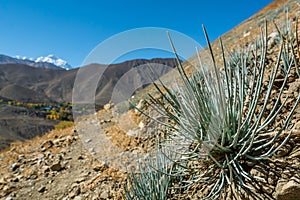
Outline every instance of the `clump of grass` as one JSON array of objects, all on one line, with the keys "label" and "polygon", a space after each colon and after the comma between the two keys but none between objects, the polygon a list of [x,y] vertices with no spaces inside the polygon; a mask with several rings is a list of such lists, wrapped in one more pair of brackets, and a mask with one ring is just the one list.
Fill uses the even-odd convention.
[{"label": "clump of grass", "polygon": [[66,128],[71,127],[74,125],[74,122],[70,121],[61,121],[56,125],[55,126],[56,131],[57,130],[61,130]]},{"label": "clump of grass", "polygon": [[[260,39],[253,45],[240,51],[228,53],[230,59],[226,59],[224,47],[220,38],[220,44],[223,61],[223,72],[218,69],[214,54],[206,31],[203,27],[211,58],[211,66],[207,67],[202,64],[201,58],[198,53],[199,69],[189,78],[179,59],[171,39],[170,41],[178,61],[178,70],[180,77],[180,84],[173,88],[169,88],[161,82],[165,92],[161,90],[158,84],[154,83],[158,91],[162,95],[163,99],[156,99],[150,96],[154,109],[168,120],[158,122],[166,126],[165,132],[167,136],[163,143],[158,144],[163,148],[168,149],[171,154],[163,154],[172,163],[165,161],[154,166],[155,170],[149,173],[145,171],[138,175],[133,173],[129,177],[129,189],[125,190],[127,199],[166,199],[166,187],[178,187],[184,190],[191,186],[198,186],[203,199],[216,199],[229,190],[233,199],[246,194],[256,199],[272,199],[272,196],[266,193],[258,194],[260,192],[255,183],[264,178],[252,175],[249,169],[253,163],[272,157],[288,140],[291,133],[286,136],[282,136],[283,132],[287,130],[293,113],[300,99],[300,94],[283,121],[278,127],[274,127],[276,119],[280,118],[288,98],[281,100],[291,71],[298,67],[294,52],[294,39],[281,37],[277,59],[274,66],[268,66],[267,62],[269,58],[267,24],[261,32]],[[162,188],[156,187],[162,177],[169,182]],[[281,85],[274,84],[279,73],[283,76]],[[287,33],[292,30],[288,26]],[[266,75],[267,69],[271,74]],[[285,138],[278,141],[280,136]],[[268,104],[272,106],[267,109]]]},{"label": "clump of grass", "polygon": [[147,164],[143,163],[139,165],[139,173],[131,173],[128,177],[128,184],[124,187],[125,195],[125,199],[130,200],[166,200],[168,196],[168,190],[171,178],[169,174],[170,169],[168,165],[169,162],[164,154],[163,154],[158,150],[153,158],[149,158],[146,163]]}]

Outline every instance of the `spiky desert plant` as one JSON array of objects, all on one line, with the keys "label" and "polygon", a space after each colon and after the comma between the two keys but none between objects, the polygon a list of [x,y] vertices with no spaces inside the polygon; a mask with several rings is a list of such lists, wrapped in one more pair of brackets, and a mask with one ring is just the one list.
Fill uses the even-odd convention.
[{"label": "spiky desert plant", "polygon": [[[152,118],[167,127],[168,140],[160,145],[171,150],[175,156],[166,155],[173,163],[172,171],[161,173],[182,181],[176,186],[187,187],[196,183],[202,191],[203,199],[213,199],[218,197],[225,191],[231,191],[231,195],[240,195],[245,193],[256,198],[273,198],[267,194],[256,195],[257,189],[254,183],[263,178],[251,175],[248,164],[252,165],[256,161],[268,158],[275,154],[289,139],[290,133],[281,140],[277,140],[288,127],[293,113],[300,99],[300,94],[298,97],[282,125],[274,128],[275,120],[280,118],[287,99],[281,100],[291,69],[297,67],[295,55],[290,53],[286,46],[293,47],[290,40],[281,40],[275,65],[271,67],[267,65],[268,56],[267,27],[261,33],[260,39],[253,45],[241,51],[229,53],[229,59],[225,59],[225,50],[220,38],[220,42],[224,71],[219,71],[205,28],[203,27],[211,59],[211,67],[203,66],[199,53],[199,69],[189,78],[181,63],[171,40],[170,41],[178,61],[178,69],[180,77],[177,87],[169,88],[161,82],[163,90],[158,84],[154,84],[163,98],[157,99],[151,96],[154,109],[167,119],[170,123]],[[129,180],[133,186],[132,195],[140,193],[140,197],[144,196],[139,191],[147,190],[149,186],[144,184],[146,179],[159,181],[159,177],[155,177],[158,170],[150,177],[146,177],[147,172],[137,177],[133,175]],[[280,70],[285,70],[281,86],[273,85]],[[270,70],[270,76],[265,75],[266,70]],[[272,107],[267,109],[268,104]]]},{"label": "spiky desert plant", "polygon": [[138,172],[136,171],[132,172],[129,174],[127,183],[124,188],[125,193],[124,194],[124,198],[128,200],[167,200],[168,191],[170,180],[169,171],[170,169],[168,164],[169,162],[165,156],[165,155],[161,153],[161,150],[157,149],[156,155],[154,155],[142,163],[139,164]]},{"label": "spiky desert plant", "polygon": [[[225,60],[225,51],[220,39],[224,71],[219,71],[205,28],[204,29],[212,61],[212,71],[204,72],[199,55],[200,70],[195,72],[190,79],[179,62],[179,71],[182,84],[175,89],[169,89],[165,86],[166,94],[158,89],[164,97],[162,102],[153,98],[157,110],[163,110],[162,114],[166,116],[173,121],[174,125],[167,124],[174,130],[169,136],[170,142],[165,145],[173,145],[172,149],[177,149],[176,154],[182,155],[175,159],[171,158],[177,167],[173,169],[172,176],[180,176],[187,185],[197,183],[207,190],[203,198],[217,198],[223,190],[229,188],[234,192],[245,192],[251,195],[255,195],[254,181],[261,178],[256,177],[249,173],[247,163],[271,157],[289,138],[289,133],[282,142],[278,143],[277,139],[283,131],[287,129],[292,115],[300,99],[300,94],[281,127],[273,127],[274,121],[279,117],[287,99],[280,101],[292,67],[297,67],[294,55],[289,53],[285,46],[294,47],[287,39],[281,41],[276,64],[272,69],[268,80],[265,74],[267,67],[267,26],[261,34],[261,38],[254,46],[242,51],[231,53],[229,61]],[[274,84],[278,70],[284,68],[284,75],[283,82],[275,96],[273,96]],[[267,104],[274,102],[271,108],[267,110]],[[207,169],[202,168],[205,162]],[[268,199],[273,197],[265,194]]]}]

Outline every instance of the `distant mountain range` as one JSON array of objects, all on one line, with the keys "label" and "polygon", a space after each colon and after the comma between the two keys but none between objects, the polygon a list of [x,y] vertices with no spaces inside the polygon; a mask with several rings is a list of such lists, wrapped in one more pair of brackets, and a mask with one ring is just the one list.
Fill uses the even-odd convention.
[{"label": "distant mountain range", "polygon": [[[76,76],[79,68],[75,69],[66,70],[51,63],[47,62],[37,62],[24,59],[18,59],[3,55],[0,55],[0,100],[21,102],[24,103],[33,103],[53,105],[59,105],[63,103],[72,103],[72,93]],[[18,140],[29,139],[37,135],[40,135],[52,129],[58,121],[49,120],[41,117],[45,113],[24,107],[0,103],[0,149],[8,145],[11,141]],[[164,59],[159,58],[148,60],[142,59],[132,60],[117,64],[113,64],[108,66],[99,64],[91,64],[84,67],[92,72],[100,68],[102,70],[107,67],[98,83],[95,95],[95,104],[99,109],[110,100],[115,86],[121,78],[121,77],[132,69],[144,64],[151,63],[152,68],[158,66],[156,71],[159,75],[163,75],[176,66],[177,63],[175,59]],[[136,76],[131,76],[127,79],[124,79],[124,85],[142,81],[138,70]],[[97,74],[92,73],[85,78],[86,84],[94,80],[98,80]],[[169,67],[165,68],[158,67],[162,64]],[[47,58],[40,58],[41,61],[47,60]]]},{"label": "distant mountain range", "polygon": [[[72,92],[75,79],[79,68],[75,69],[65,70],[53,64],[46,62],[37,62],[13,58],[8,56],[0,55],[0,97],[4,97],[8,99],[30,103],[49,102],[55,103],[70,102],[72,101]],[[112,64],[108,66],[100,64],[92,64],[82,67],[87,68],[94,69],[107,67],[98,84],[96,94],[96,102],[100,105],[104,105],[112,97],[110,96],[115,85],[126,72],[138,66],[150,63],[153,68],[162,64],[168,66],[168,69],[174,68],[177,64],[175,59],[167,58],[157,58],[152,60],[140,59],[132,60],[116,64]],[[168,72],[167,69],[163,68],[157,67],[159,76]],[[86,81],[95,80],[95,76],[99,76],[96,74],[91,74]],[[134,79],[140,79],[141,76],[136,76],[127,81],[131,83],[138,80],[131,80]]]},{"label": "distant mountain range", "polygon": [[8,56],[4,55],[0,55],[0,64],[22,64],[27,65],[33,67],[40,68],[59,69],[63,69],[68,70],[72,68],[66,61],[55,56],[51,54],[47,56],[45,57],[41,56],[35,59],[31,58],[16,56],[15,58]]}]

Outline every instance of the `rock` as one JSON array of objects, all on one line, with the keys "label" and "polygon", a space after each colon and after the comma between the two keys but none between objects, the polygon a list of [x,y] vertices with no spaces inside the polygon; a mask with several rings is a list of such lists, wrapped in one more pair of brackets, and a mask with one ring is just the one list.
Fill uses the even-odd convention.
[{"label": "rock", "polygon": [[18,177],[14,177],[16,178],[11,179],[11,182],[19,182],[19,178]]},{"label": "rock", "polygon": [[98,198],[95,199],[100,199],[97,197],[99,197],[101,193],[101,189],[98,187],[96,188],[95,188],[94,192],[94,196]]},{"label": "rock", "polygon": [[59,171],[63,169],[63,168],[60,162],[56,162],[58,163],[55,163],[49,168],[53,171]]},{"label": "rock", "polygon": [[251,33],[247,31],[248,32],[244,32],[243,37],[247,37],[250,36]]},{"label": "rock", "polygon": [[101,172],[107,169],[108,167],[108,165],[104,162],[101,164],[95,165],[93,168],[93,170],[99,172],[97,171],[101,171]]},{"label": "rock", "polygon": [[300,151],[297,151],[292,153],[288,156],[291,158],[300,158]]},{"label": "rock", "polygon": [[50,172],[50,170],[49,166],[42,166],[41,168],[41,172],[44,174],[48,172]]},{"label": "rock", "polygon": [[292,147],[288,144],[287,144],[282,147],[277,151],[276,155],[280,157],[283,157],[288,155]]},{"label": "rock", "polygon": [[33,180],[37,179],[37,175],[35,174],[31,174],[30,177],[31,180]]},{"label": "rock", "polygon": [[279,200],[294,200],[299,199],[300,195],[300,183],[293,180],[287,182],[282,182],[282,181],[277,184],[276,189],[276,198]]},{"label": "rock", "polygon": [[89,152],[93,155],[96,153],[94,149],[95,148],[90,147],[92,148],[89,148]]},{"label": "rock", "polygon": [[277,184],[274,182],[276,182],[274,178],[272,177],[271,179],[270,176],[267,180],[268,184],[272,185]]},{"label": "rock", "polygon": [[63,138],[59,138],[57,139],[56,139],[52,142],[56,145],[54,146],[60,146],[61,144],[62,143],[66,140]]},{"label": "rock", "polygon": [[77,196],[73,199],[76,200],[82,200],[82,197],[78,196]]},{"label": "rock", "polygon": [[81,196],[85,197],[83,198],[86,199],[89,197],[89,193],[85,193]]},{"label": "rock", "polygon": [[131,137],[137,137],[139,134],[139,130],[136,128],[132,129],[131,129],[126,132],[127,135]]},{"label": "rock", "polygon": [[52,153],[51,152],[47,152],[46,155],[47,160],[48,159],[52,159],[54,157]]},{"label": "rock", "polygon": [[300,121],[296,123],[293,128],[295,130],[300,130]]},{"label": "rock", "polygon": [[270,195],[271,195],[274,190],[274,186],[268,184],[264,184],[263,186],[262,184],[262,191]]},{"label": "rock", "polygon": [[76,186],[75,186],[71,192],[70,192],[68,196],[71,198],[72,198],[79,195],[80,193],[80,187]]},{"label": "rock", "polygon": [[6,192],[10,190],[10,187],[7,185],[5,185],[2,189],[3,192]]},{"label": "rock", "polygon": [[68,145],[72,144],[76,139],[76,138],[71,136],[67,136],[66,139]]},{"label": "rock", "polygon": [[80,177],[76,179],[75,182],[76,183],[80,183],[86,180],[86,177]]},{"label": "rock", "polygon": [[144,122],[142,121],[141,121],[138,126],[140,129],[143,129],[145,126]]},{"label": "rock", "polygon": [[49,140],[45,141],[45,142],[41,144],[41,148],[43,152],[44,151],[52,147],[54,144],[51,140]]},{"label": "rock", "polygon": [[89,138],[85,140],[85,143],[88,143],[92,141],[93,140]]},{"label": "rock", "polygon": [[46,191],[46,187],[45,186],[41,186],[38,190],[39,193],[42,193]]},{"label": "rock", "polygon": [[44,154],[40,153],[37,155],[37,159],[40,160],[41,160],[45,157]]},{"label": "rock", "polygon": [[110,196],[109,195],[107,191],[103,191],[100,196],[100,199],[106,199]]},{"label": "rock", "polygon": [[16,171],[20,166],[20,164],[18,163],[13,163],[11,167],[11,171]]},{"label": "rock", "polygon": [[25,156],[26,155],[21,154],[18,156],[18,162],[21,162],[21,164],[23,160],[24,162]]},{"label": "rock", "polygon": [[[276,165],[273,163],[269,163],[270,170],[273,169],[275,170],[276,169]],[[277,169],[278,169],[278,168],[277,167]]]},{"label": "rock", "polygon": [[103,108],[107,111],[111,109],[113,105],[112,103],[108,103],[106,104],[105,104]]},{"label": "rock", "polygon": [[7,182],[4,178],[0,178],[0,185],[6,185],[7,183]]}]

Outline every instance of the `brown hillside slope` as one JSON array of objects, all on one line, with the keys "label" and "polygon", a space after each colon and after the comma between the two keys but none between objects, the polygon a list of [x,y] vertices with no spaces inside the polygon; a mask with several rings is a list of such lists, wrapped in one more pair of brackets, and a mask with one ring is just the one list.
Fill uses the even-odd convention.
[{"label": "brown hillside slope", "polygon": [[[114,150],[101,147],[94,136],[99,132],[91,132],[100,125],[113,144],[125,152],[138,153],[138,151],[146,151],[149,144],[145,144],[146,139],[136,136],[140,133],[151,133],[155,127],[137,112],[131,110],[119,116],[113,116],[113,108],[106,108],[95,115],[85,116],[80,120],[81,124],[76,127],[77,131],[71,128],[60,131],[54,131],[30,141],[12,144],[10,148],[0,153],[0,198],[23,199],[121,199],[122,186],[125,182],[126,174],[116,168],[118,163],[103,163],[97,154],[98,151],[107,151],[113,157]],[[300,123],[300,110],[299,105],[291,122],[295,124],[290,141],[277,155],[266,162],[263,169],[253,169],[251,173],[265,177],[265,181],[260,185],[262,191],[279,200],[293,200],[299,198],[300,186]],[[282,18],[283,14],[277,11],[282,10],[284,4],[293,9],[290,13],[291,17],[298,12],[297,1],[276,1],[223,36],[224,43],[229,48],[240,46],[249,40],[256,37],[259,30],[258,24],[265,18],[275,13]],[[294,72],[289,79],[289,84],[285,91],[288,96],[299,96],[300,80]],[[173,194],[173,199],[199,199],[198,189],[196,186],[191,194],[184,192]],[[217,40],[213,45],[216,55],[220,52]],[[249,31],[250,35],[244,36],[245,31]],[[86,135],[77,134],[83,131]],[[287,106],[286,113],[291,108]],[[132,123],[127,123],[130,118]],[[205,53],[205,49],[200,53]],[[280,119],[275,123],[279,123]]]},{"label": "brown hillside slope", "polygon": [[[65,70],[60,70],[40,68],[31,67],[24,64],[0,64],[0,100],[6,99],[14,101],[18,101],[24,103],[36,103],[46,105],[53,105],[57,107],[62,103],[66,102],[71,103],[74,84],[79,69]],[[8,146],[11,141],[19,141],[32,138],[34,136],[41,135],[53,129],[53,126],[59,121],[48,120],[41,114],[41,110],[37,109],[36,110],[23,107],[19,108],[2,104],[0,107],[0,149]],[[113,64],[108,66],[97,64],[93,64],[83,67],[89,69],[89,71],[95,72],[85,78],[84,82],[80,83],[80,87],[86,88],[91,80],[96,80],[99,76],[98,72],[107,67],[100,80],[97,84],[97,88],[95,97],[97,106],[100,108],[110,100],[115,86],[121,77],[129,71],[138,66],[143,64],[150,63],[154,67],[164,64],[170,68],[176,67],[176,63],[175,59],[161,58],[157,58],[149,60],[141,59],[132,60],[117,64]],[[163,68],[159,67],[157,73],[161,75],[168,72],[168,68]],[[140,70],[138,75],[133,77],[129,80],[122,80],[129,84],[132,80],[138,82]],[[21,113],[16,120],[12,120],[17,112]],[[16,123],[21,117],[22,120]],[[22,113],[18,111],[22,109]]]}]

